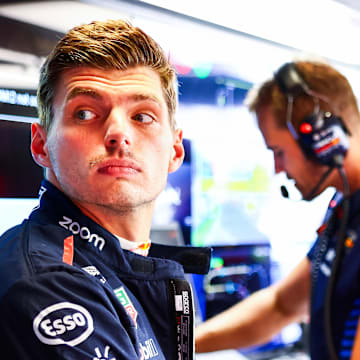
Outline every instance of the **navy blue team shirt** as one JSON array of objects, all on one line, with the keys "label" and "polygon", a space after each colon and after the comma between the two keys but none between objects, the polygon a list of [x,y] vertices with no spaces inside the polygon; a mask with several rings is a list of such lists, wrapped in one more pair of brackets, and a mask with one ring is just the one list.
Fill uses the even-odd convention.
[{"label": "navy blue team shirt", "polygon": [[[360,199],[360,190],[350,197],[350,209],[344,251],[332,300],[332,337],[339,360],[350,359],[352,349],[360,315]],[[311,360],[328,360],[329,358],[325,337],[324,320],[324,305],[327,285],[331,273],[331,269],[335,256],[336,243],[342,218],[341,204],[342,200],[342,193],[336,193],[330,204],[323,227],[325,228],[334,211],[334,228],[324,241],[321,233],[308,255],[312,263],[313,290],[311,305],[310,344]],[[320,250],[322,242],[324,248]]]},{"label": "navy blue team shirt", "polygon": [[152,244],[151,251],[147,258],[122,249],[117,238],[82,213],[68,198],[48,181],[43,181],[40,193],[40,204],[23,223],[5,232],[0,239],[0,358],[17,359],[55,359],[98,360],[145,359],[164,360],[193,358],[193,333],[191,289],[184,279],[184,266],[195,272],[204,272],[208,269],[210,250],[175,247]]}]

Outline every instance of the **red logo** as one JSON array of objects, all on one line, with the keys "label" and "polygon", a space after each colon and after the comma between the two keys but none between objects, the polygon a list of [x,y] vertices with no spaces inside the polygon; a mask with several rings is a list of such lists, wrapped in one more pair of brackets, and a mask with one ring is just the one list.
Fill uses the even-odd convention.
[{"label": "red logo", "polygon": [[73,264],[74,248],[74,239],[73,235],[70,236],[64,239],[63,258],[63,262],[67,264],[72,265]]}]

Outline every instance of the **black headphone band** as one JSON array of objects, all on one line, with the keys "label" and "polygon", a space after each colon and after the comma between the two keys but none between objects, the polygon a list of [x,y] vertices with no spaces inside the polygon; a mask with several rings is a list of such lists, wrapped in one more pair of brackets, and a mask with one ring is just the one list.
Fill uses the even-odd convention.
[{"label": "black headphone band", "polygon": [[298,71],[295,64],[291,62],[292,63],[287,63],[280,67],[274,76],[275,81],[279,87],[282,92],[286,95],[295,97],[301,95],[299,94],[308,93],[309,89],[308,85],[306,83]]}]

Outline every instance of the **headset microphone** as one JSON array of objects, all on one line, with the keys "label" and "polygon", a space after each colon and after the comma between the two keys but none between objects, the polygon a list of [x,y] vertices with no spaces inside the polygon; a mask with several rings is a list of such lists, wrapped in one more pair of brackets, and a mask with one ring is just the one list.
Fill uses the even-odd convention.
[{"label": "headset microphone", "polygon": [[281,191],[281,195],[285,198],[289,198],[289,193],[285,185],[281,185],[280,190]]}]

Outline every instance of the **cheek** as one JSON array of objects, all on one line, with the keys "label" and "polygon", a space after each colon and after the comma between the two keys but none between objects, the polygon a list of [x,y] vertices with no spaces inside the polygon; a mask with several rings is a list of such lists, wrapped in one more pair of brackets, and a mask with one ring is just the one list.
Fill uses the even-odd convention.
[{"label": "cheek", "polygon": [[74,136],[65,136],[61,134],[50,139],[49,144],[49,148],[50,156],[57,164],[57,166],[66,167],[67,164],[70,164],[78,161],[83,151],[83,143],[79,139]]},{"label": "cheek", "polygon": [[168,168],[171,160],[175,155],[175,152],[172,146],[173,145],[168,142],[166,142],[163,146],[161,150],[159,152],[160,159],[158,160],[160,161],[164,164],[164,168],[165,166],[167,171]]},{"label": "cheek", "polygon": [[154,136],[139,139],[132,149],[133,152],[141,155],[141,152],[150,161],[153,166],[168,163],[173,153],[173,148],[171,140],[167,133],[162,132]]},{"label": "cheek", "polygon": [[168,149],[165,149],[161,150],[156,150],[153,154],[149,159],[150,164],[154,171],[158,173],[154,175],[160,176],[158,177],[163,176],[166,171],[166,174],[169,166],[169,158],[170,158]]}]

